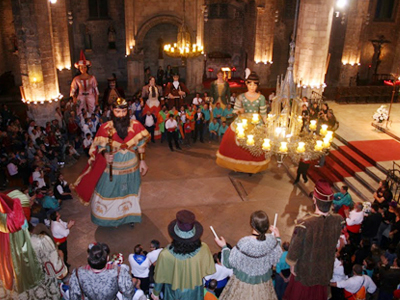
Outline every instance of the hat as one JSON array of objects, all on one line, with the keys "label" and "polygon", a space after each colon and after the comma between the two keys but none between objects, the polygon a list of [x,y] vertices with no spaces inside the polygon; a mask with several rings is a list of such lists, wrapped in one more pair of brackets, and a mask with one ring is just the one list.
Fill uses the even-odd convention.
[{"label": "hat", "polygon": [[173,73],[171,74],[173,78],[175,76],[180,76],[179,73]]},{"label": "hat", "polygon": [[327,181],[321,179],[316,182],[314,190],[314,194],[313,194],[316,199],[321,201],[328,202],[333,201],[333,192],[330,185]]},{"label": "hat", "polygon": [[168,227],[168,231],[171,238],[175,240],[182,241],[192,242],[198,240],[201,236],[203,232],[203,228],[201,224],[197,221],[193,212],[186,210],[182,210],[176,213],[176,219],[171,222]]},{"label": "hat", "polygon": [[83,50],[81,50],[80,55],[80,60],[74,64],[74,67],[78,69],[80,65],[81,66],[85,66],[89,67],[91,66],[91,62],[88,60],[86,60]]},{"label": "hat", "polygon": [[110,77],[107,79],[109,82],[116,81],[116,78],[114,77]]},{"label": "hat", "polygon": [[124,98],[118,97],[113,103],[113,108],[118,108],[123,109],[128,107],[128,103],[127,102]]}]

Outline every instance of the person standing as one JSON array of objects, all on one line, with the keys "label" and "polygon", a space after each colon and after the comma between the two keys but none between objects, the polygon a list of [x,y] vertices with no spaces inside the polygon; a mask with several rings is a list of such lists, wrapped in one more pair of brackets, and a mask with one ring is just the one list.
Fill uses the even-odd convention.
[{"label": "person standing", "polygon": [[200,138],[200,142],[203,143],[204,143],[203,134],[203,129],[205,121],[205,117],[203,112],[202,111],[201,107],[200,106],[197,110],[197,112],[194,116],[195,130],[193,139],[194,143],[196,142],[198,137]]},{"label": "person standing", "polygon": [[[146,119],[146,113],[150,110],[151,114],[157,117],[161,109],[161,105],[159,99],[162,95],[162,90],[161,86],[156,85],[154,77],[151,77],[148,85],[144,86],[142,89],[142,98],[145,103],[142,114]],[[155,136],[151,138],[153,142],[154,138],[159,139],[161,136],[161,134],[158,122],[157,123],[157,119],[155,122],[154,135]]]},{"label": "person standing", "polygon": [[169,118],[165,123],[165,128],[167,132],[167,137],[169,145],[170,150],[173,151],[174,151],[172,144],[172,140],[174,140],[176,148],[180,150],[182,150],[180,146],[179,147],[178,137],[177,126],[178,126],[177,122],[174,118],[174,116],[173,114],[169,114]]},{"label": "person standing", "polygon": [[292,274],[287,288],[283,298],[285,300],[301,300],[305,299],[314,300],[328,299],[328,292],[327,288],[332,277],[335,257],[336,245],[340,236],[343,219],[340,215],[330,213],[330,209],[333,201],[333,193],[329,183],[323,180],[318,180],[315,186],[313,194],[313,201],[315,205],[315,213],[307,215],[303,218],[296,221],[296,225],[292,237],[286,260],[290,267]]},{"label": "person standing", "polygon": [[168,232],[172,240],[171,244],[166,247],[161,252],[157,261],[154,278],[155,284],[152,296],[152,300],[159,300],[159,295],[164,287],[164,300],[204,300],[203,277],[215,273],[215,268],[213,258],[209,249],[208,245],[200,241],[203,231],[203,226],[197,221],[195,215],[190,211],[186,210],[182,210],[176,213],[176,219],[171,222],[168,227]]},{"label": "person standing", "polygon": [[61,216],[59,212],[54,212],[50,215],[51,225],[51,231],[55,242],[58,246],[58,249],[62,251],[64,255],[63,256],[64,261],[65,265],[69,268],[70,266],[67,261],[68,261],[67,236],[68,237],[70,233],[70,229],[75,225],[75,221],[71,220],[68,223],[61,220]]},{"label": "person standing", "polygon": [[95,108],[98,104],[98,100],[99,94],[97,81],[95,76],[88,74],[88,70],[91,66],[91,62],[86,59],[82,49],[80,55],[80,60],[74,64],[75,68],[79,69],[80,75],[75,76],[71,83],[71,87],[70,96],[73,97],[73,101],[77,108],[77,113],[81,112],[84,107],[90,114],[94,112]]},{"label": "person standing", "polygon": [[304,158],[301,158],[297,169],[297,176],[294,182],[294,184],[297,184],[299,182],[300,178],[301,175],[305,183],[307,183],[308,179],[307,176],[307,172],[309,168],[310,164],[310,161]]},{"label": "person standing", "polygon": [[128,223],[136,223],[141,222],[140,196],[141,176],[145,175],[148,169],[145,159],[145,147],[149,134],[140,122],[130,119],[128,112],[128,104],[125,99],[119,98],[113,103],[112,120],[102,124],[97,133],[89,152],[90,157],[86,168],[76,181],[73,186],[81,202],[85,205],[91,204],[91,216],[92,222],[100,226],[109,226],[116,227]]},{"label": "person standing", "polygon": [[150,110],[147,110],[145,115],[143,119],[144,125],[147,131],[150,133],[151,137],[151,142],[154,143],[155,143],[155,129],[157,121],[157,119],[154,114],[152,114]]},{"label": "person standing", "polygon": [[[242,238],[232,250],[228,248],[224,237],[215,238],[216,244],[222,248],[222,257],[223,265],[233,270],[233,274],[223,291],[220,297],[221,300],[241,300],[245,299],[262,300],[277,299],[272,280],[272,266],[278,262],[282,252],[279,230],[275,227],[270,225],[268,215],[263,211],[256,211],[250,216],[251,235]],[[267,234],[268,230],[274,234]]]}]

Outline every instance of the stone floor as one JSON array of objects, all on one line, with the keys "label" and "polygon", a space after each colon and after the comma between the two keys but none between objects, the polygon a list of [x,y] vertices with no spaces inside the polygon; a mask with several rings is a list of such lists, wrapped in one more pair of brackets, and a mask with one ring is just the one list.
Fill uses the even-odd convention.
[{"label": "stone floor", "polygon": [[[170,152],[166,144],[157,143],[148,145],[146,161],[149,167],[149,173],[143,178],[141,202],[143,221],[132,229],[127,225],[116,228],[105,228],[94,225],[90,220],[90,208],[82,206],[76,199],[64,204],[61,213],[64,219],[76,219],[76,225],[71,231],[69,239],[69,261],[73,267],[86,263],[86,251],[88,244],[96,241],[108,243],[112,252],[121,252],[127,257],[135,245],[141,243],[147,250],[151,239],[158,239],[164,247],[170,240],[166,227],[179,209],[191,209],[204,227],[203,241],[209,244],[212,252],[218,251],[208,226],[213,225],[217,233],[225,237],[233,246],[241,237],[250,233],[249,216],[253,211],[261,209],[268,213],[272,222],[275,213],[279,214],[277,225],[281,232],[282,240],[289,240],[294,226],[294,220],[313,209],[312,201],[293,185],[285,169],[272,160],[269,168],[265,172],[251,176],[234,172],[218,167],[215,162],[215,155],[218,144],[196,144],[181,151]],[[381,104],[349,105],[341,105],[331,102],[330,105],[340,123],[339,134],[349,141],[391,139],[388,135],[377,131],[371,125],[372,115]],[[85,166],[86,158],[82,157],[75,166],[64,169],[65,178],[72,183]],[[400,104],[393,104],[391,129],[400,131]]]},{"label": "stone floor", "polygon": [[[275,212],[279,214],[277,225],[281,232],[283,240],[290,240],[295,219],[312,209],[312,201],[302,194],[300,190],[293,186],[284,167],[277,165],[275,161],[271,161],[269,169],[261,174],[250,175],[237,173],[218,167],[215,162],[215,156],[218,144],[197,144],[182,151],[170,152],[166,144],[157,143],[148,145],[146,159],[150,172],[143,178],[141,203],[143,221],[132,229],[128,224],[117,228],[105,228],[94,225],[90,219],[90,208],[83,206],[75,199],[64,203],[61,213],[64,220],[75,219],[77,224],[72,229],[68,241],[69,261],[73,267],[86,263],[86,247],[95,241],[108,243],[112,252],[122,252],[126,258],[136,244],[142,244],[147,250],[152,239],[158,239],[164,247],[170,240],[167,230],[168,223],[173,220],[177,211],[181,209],[191,209],[204,227],[203,241],[207,243],[214,253],[218,250],[209,227],[213,226],[218,234],[224,236],[233,246],[243,236],[250,234],[249,219],[251,213],[256,210],[265,210],[270,217],[272,224]],[[84,167],[87,159],[82,157],[75,166],[63,170],[68,182],[73,182]]]}]

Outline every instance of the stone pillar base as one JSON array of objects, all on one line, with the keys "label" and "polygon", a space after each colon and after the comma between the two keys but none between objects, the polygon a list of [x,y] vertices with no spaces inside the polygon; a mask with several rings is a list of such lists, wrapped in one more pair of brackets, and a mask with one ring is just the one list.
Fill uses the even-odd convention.
[{"label": "stone pillar base", "polygon": [[65,69],[64,69],[61,71],[57,70],[58,76],[58,80],[60,93],[64,96],[64,99],[68,99],[69,98],[71,82],[72,82],[71,77],[72,79],[72,74],[71,70]]},{"label": "stone pillar base", "polygon": [[50,103],[46,101],[44,104],[29,104],[28,107],[28,115],[31,115],[34,120],[35,120],[36,124],[45,128],[46,122],[51,121],[55,119],[55,111],[58,106],[59,108],[59,101]]},{"label": "stone pillar base", "polygon": [[126,94],[130,96],[135,94],[137,91],[141,91],[141,90],[144,85],[144,70],[143,55],[132,55],[127,62],[128,84],[127,92]]}]

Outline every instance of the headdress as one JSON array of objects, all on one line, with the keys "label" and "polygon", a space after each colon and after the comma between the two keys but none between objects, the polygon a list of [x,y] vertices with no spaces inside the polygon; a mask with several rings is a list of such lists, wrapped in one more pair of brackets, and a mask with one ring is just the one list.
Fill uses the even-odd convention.
[{"label": "headdress", "polygon": [[91,66],[91,62],[88,60],[86,60],[83,50],[81,50],[80,55],[80,60],[74,64],[74,67],[78,69],[80,65],[81,66],[85,66],[89,67]]},{"label": "headdress", "polygon": [[329,202],[333,201],[333,192],[330,185],[327,181],[323,180],[318,180],[315,186],[313,196],[314,194],[315,199],[325,202]]},{"label": "headdress", "polygon": [[113,108],[119,108],[121,109],[128,108],[128,104],[126,100],[124,98],[118,97],[113,103]]},{"label": "headdress", "polygon": [[197,221],[195,216],[193,212],[186,210],[182,210],[176,213],[176,219],[171,222],[168,227],[168,231],[170,236],[175,240],[183,242],[192,242],[198,240],[201,236],[203,232],[203,226]]}]

